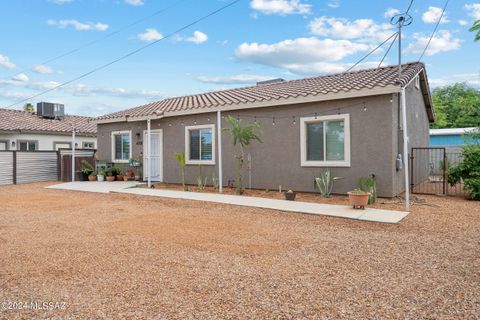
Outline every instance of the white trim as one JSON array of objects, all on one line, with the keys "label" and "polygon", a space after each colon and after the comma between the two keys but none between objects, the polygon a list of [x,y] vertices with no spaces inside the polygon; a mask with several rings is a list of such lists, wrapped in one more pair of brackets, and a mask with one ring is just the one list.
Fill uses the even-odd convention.
[{"label": "white trim", "polygon": [[[163,182],[164,177],[163,166],[164,156],[163,149],[164,151],[163,144],[164,146],[163,133],[163,129],[151,129],[152,134],[156,133],[160,133],[160,142],[161,146],[160,151],[160,178],[159,182]],[[147,149],[146,151],[147,144],[144,144],[143,149],[143,157],[144,163],[146,163],[145,159],[147,155]],[[143,141],[147,141],[147,130],[143,130]],[[149,176],[146,173],[146,166],[143,166],[143,175],[144,179]],[[154,181],[156,180],[151,180]]]},{"label": "white trim", "polygon": [[[215,149],[216,149],[215,130],[215,124],[206,124],[208,125],[203,125],[185,126],[185,152],[186,164],[191,165],[215,165],[216,154]],[[211,129],[212,135],[212,160],[190,160],[190,148],[189,150],[190,142],[190,136],[189,131],[194,130],[200,130],[202,129]]]},{"label": "white trim", "polygon": [[219,192],[223,192],[223,173],[222,154],[222,133],[221,122],[222,120],[221,115],[221,111],[217,111],[217,124],[218,144],[218,184]]},{"label": "white trim", "polygon": [[[308,117],[300,118],[300,138],[301,160],[301,167],[351,167],[351,154],[350,149],[351,145],[350,140],[350,114],[340,114],[338,115],[333,115],[313,117]],[[333,121],[336,120],[344,120],[344,133],[345,137],[344,146],[344,153],[345,159],[342,161],[307,161],[307,138],[306,125],[310,123],[314,123],[328,121]],[[326,157],[326,136],[325,132],[323,136],[324,140],[324,157]]]},{"label": "white trim", "polygon": [[[111,161],[114,163],[129,163],[129,161],[132,157],[132,146],[133,148],[132,139],[132,135],[131,130],[125,130],[123,131],[112,131],[111,134]],[[129,150],[129,157],[130,158],[125,160],[119,159],[115,159],[115,135],[121,135],[123,134],[129,134],[130,147]]]}]

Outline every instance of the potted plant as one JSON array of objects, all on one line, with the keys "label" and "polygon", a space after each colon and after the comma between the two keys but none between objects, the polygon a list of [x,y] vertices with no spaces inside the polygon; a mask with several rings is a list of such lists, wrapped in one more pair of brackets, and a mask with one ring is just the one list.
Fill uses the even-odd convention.
[{"label": "potted plant", "polygon": [[370,197],[370,192],[366,192],[358,188],[354,189],[354,190],[347,193],[349,197],[349,201],[351,206],[355,209],[366,209],[364,208],[368,205],[369,195]]},{"label": "potted plant", "polygon": [[115,167],[110,167],[112,168],[107,169],[106,174],[106,180],[109,182],[113,182],[115,179],[115,171],[116,173]]},{"label": "potted plant", "polygon": [[127,169],[124,176],[123,177],[124,181],[133,181],[135,179],[135,175],[132,169],[128,168],[130,169]]},{"label": "potted plant", "polygon": [[105,175],[105,171],[101,170],[97,173],[97,181],[104,181]]},{"label": "potted plant", "polygon": [[123,181],[124,179],[124,177],[123,172],[119,169],[118,168],[116,175],[116,180],[119,181]]},{"label": "potted plant", "polygon": [[290,201],[294,201],[296,196],[296,192],[292,191],[294,190],[289,189],[288,191],[284,192],[285,199]]},{"label": "potted plant", "polygon": [[89,180],[89,176],[94,172],[94,168],[93,167],[88,161],[84,160],[82,160],[81,163],[81,172],[83,177],[83,181],[85,181]]},{"label": "potted plant", "polygon": [[88,177],[88,181],[95,181],[97,180],[97,176],[95,170],[91,172]]}]

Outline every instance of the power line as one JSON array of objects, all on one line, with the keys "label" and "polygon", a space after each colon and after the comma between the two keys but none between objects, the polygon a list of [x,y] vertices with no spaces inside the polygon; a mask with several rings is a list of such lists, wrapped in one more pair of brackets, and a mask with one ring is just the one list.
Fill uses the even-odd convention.
[{"label": "power line", "polygon": [[438,20],[432,33],[427,43],[427,44],[419,58],[418,61],[422,61],[421,60],[426,52],[436,32],[443,17],[449,2],[449,0],[446,0],[446,1],[439,19]]},{"label": "power line", "polygon": [[377,67],[378,68],[380,68],[384,60],[388,54],[396,40],[398,36],[398,33],[396,33],[394,38],[388,48],[385,54],[382,58],[380,62]]},{"label": "power line", "polygon": [[393,37],[397,35],[399,33],[395,32],[386,39],[383,42],[373,49],[363,57],[359,60],[353,65],[344,72],[348,72],[351,70],[368,57],[381,47]]},{"label": "power line", "polygon": [[[38,64],[44,65],[60,59],[64,57],[68,56],[81,50],[111,37],[142,22],[147,20],[162,13],[171,9],[175,7],[181,3],[188,0],[179,0],[169,6],[163,8],[147,16],[137,20],[127,25],[109,33],[104,36],[83,44],[75,48],[70,50],[48,59]],[[33,70],[33,68],[25,68],[11,75],[12,77],[17,74],[24,73],[30,70]]]},{"label": "power line", "polygon": [[406,14],[408,14],[412,6],[414,0],[411,0],[409,5],[405,13]]},{"label": "power line", "polygon": [[50,92],[83,78],[129,57],[149,47],[154,45],[159,42],[169,38],[178,33],[216,14],[243,0],[234,0],[226,5],[219,8],[176,30],[159,39],[141,47],[107,63],[93,69],[87,72],[68,81],[62,83],[54,87],[41,92],[37,94],[31,96],[25,99],[20,100],[6,107],[9,108],[32,99]]}]

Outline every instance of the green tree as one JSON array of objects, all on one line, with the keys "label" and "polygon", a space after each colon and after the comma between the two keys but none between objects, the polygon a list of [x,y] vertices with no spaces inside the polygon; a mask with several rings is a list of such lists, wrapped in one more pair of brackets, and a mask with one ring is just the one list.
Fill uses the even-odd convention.
[{"label": "green tree", "polygon": [[33,112],[34,110],[34,106],[30,103],[26,103],[23,107],[24,111]]},{"label": "green tree", "polygon": [[435,89],[432,94],[432,98],[435,112],[437,119],[431,128],[449,128],[472,127],[480,127],[480,90],[468,86],[464,83],[458,83],[452,85]]},{"label": "green tree", "polygon": [[260,127],[258,123],[254,122],[246,125],[243,125],[241,120],[238,120],[231,116],[228,116],[226,119],[230,126],[231,127],[222,129],[231,133],[233,141],[232,141],[234,146],[239,145],[240,149],[240,154],[235,155],[237,162],[237,171],[236,186],[236,190],[238,194],[243,194],[244,190],[242,179],[242,171],[244,159],[244,150],[251,142],[256,140],[257,142],[262,143],[261,139],[257,131]]},{"label": "green tree", "polygon": [[476,41],[480,41],[480,20],[478,20],[474,22],[472,26],[469,30],[471,32],[477,32],[474,39]]}]

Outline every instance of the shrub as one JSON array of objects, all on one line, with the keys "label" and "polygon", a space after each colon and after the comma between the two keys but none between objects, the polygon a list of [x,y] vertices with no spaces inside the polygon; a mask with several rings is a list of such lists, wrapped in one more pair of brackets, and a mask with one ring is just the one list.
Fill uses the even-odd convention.
[{"label": "shrub", "polygon": [[464,185],[464,190],[468,192],[472,200],[480,200],[480,144],[472,144],[464,147],[463,152],[463,161],[448,170],[448,183],[452,186],[463,181]]}]

